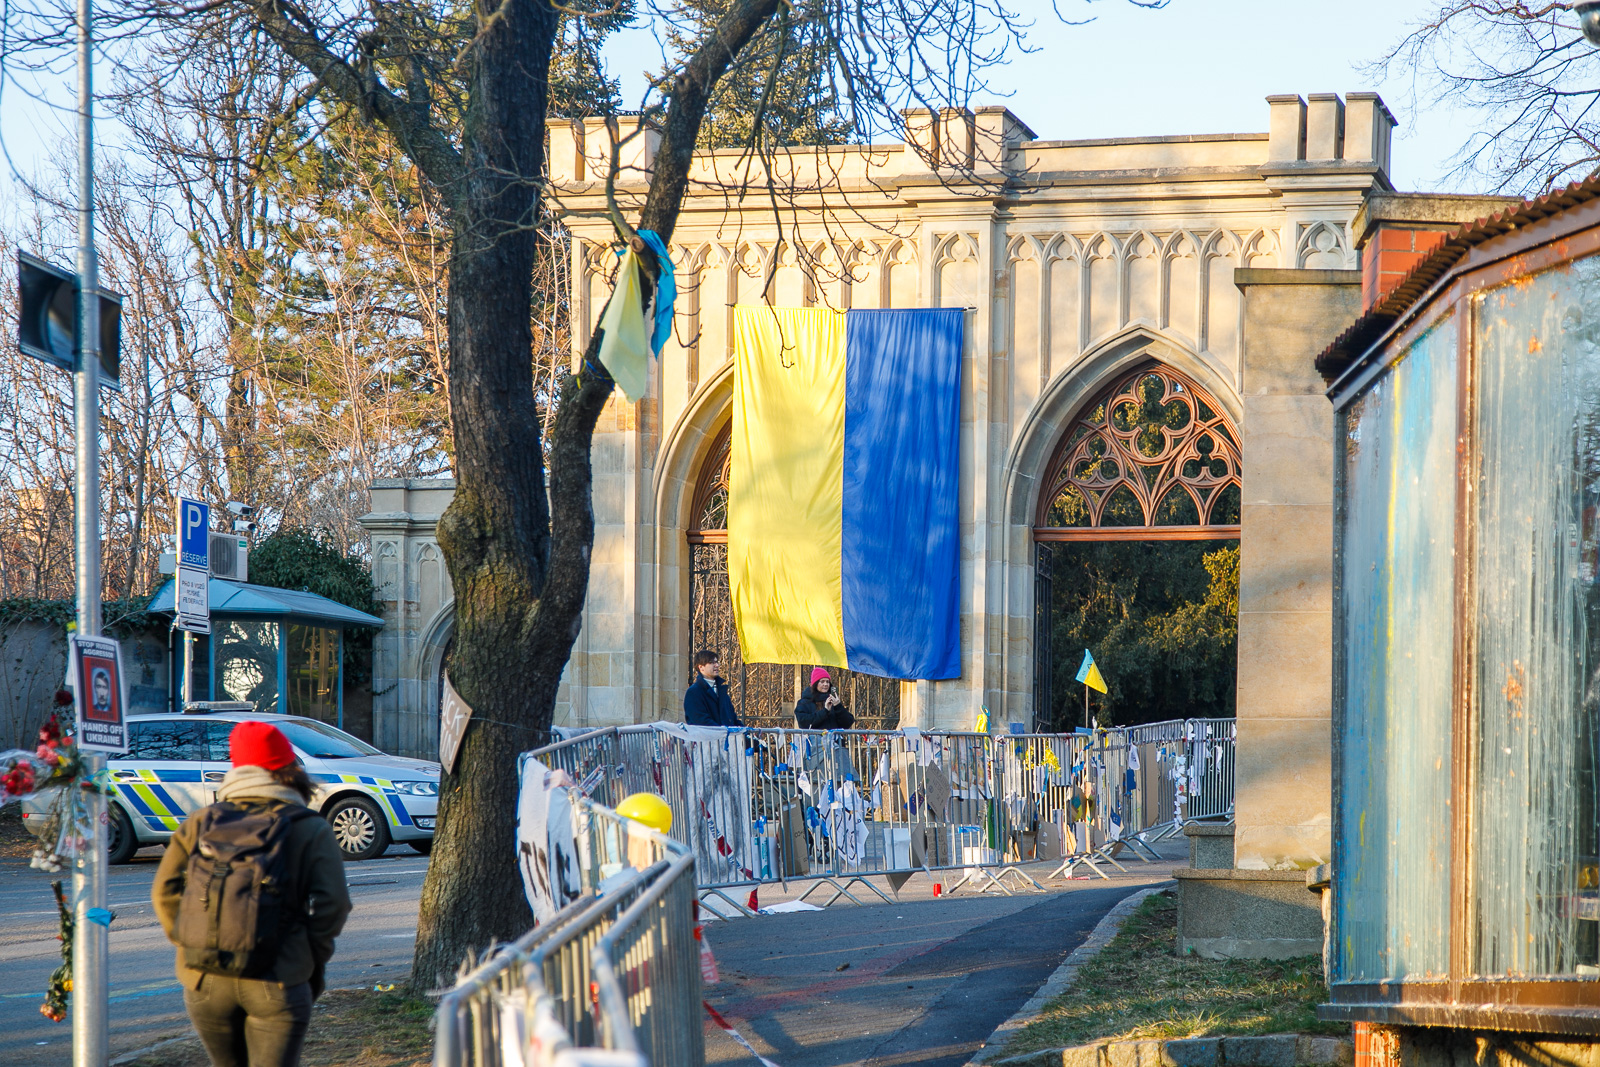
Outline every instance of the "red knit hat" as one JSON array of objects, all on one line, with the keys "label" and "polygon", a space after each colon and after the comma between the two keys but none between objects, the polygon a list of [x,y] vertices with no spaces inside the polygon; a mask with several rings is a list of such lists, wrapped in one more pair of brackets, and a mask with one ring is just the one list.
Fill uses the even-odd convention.
[{"label": "red knit hat", "polygon": [[282,731],[270,723],[255,721],[246,721],[238,724],[230,734],[230,758],[235,767],[248,765],[259,766],[269,771],[280,769],[295,763],[296,757],[289,741]]},{"label": "red knit hat", "polygon": [[818,681],[825,678],[831,680],[831,678],[827,670],[821,667],[815,667],[811,673],[810,678],[810,685],[815,686]]}]

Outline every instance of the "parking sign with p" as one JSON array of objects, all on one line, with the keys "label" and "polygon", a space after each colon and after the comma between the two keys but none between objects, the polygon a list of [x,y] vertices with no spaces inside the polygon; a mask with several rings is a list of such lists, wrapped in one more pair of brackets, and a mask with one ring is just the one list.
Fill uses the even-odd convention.
[{"label": "parking sign with p", "polygon": [[202,502],[180,497],[178,518],[179,564],[204,570],[209,568],[209,506]]}]

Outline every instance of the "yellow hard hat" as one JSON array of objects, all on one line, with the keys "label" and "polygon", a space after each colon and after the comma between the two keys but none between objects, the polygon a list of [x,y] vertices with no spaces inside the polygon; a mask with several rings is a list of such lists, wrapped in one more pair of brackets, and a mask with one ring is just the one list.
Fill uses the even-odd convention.
[{"label": "yellow hard hat", "polygon": [[670,832],[673,819],[671,808],[659,795],[641,792],[631,795],[623,800],[616,809],[619,814],[663,834]]}]

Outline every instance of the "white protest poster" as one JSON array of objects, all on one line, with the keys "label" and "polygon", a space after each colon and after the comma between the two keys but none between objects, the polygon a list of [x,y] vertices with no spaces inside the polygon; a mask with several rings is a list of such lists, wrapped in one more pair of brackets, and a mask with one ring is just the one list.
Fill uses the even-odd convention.
[{"label": "white protest poster", "polygon": [[746,755],[743,734],[719,728],[692,727],[673,723],[657,723],[653,725],[671,762],[680,762],[691,782],[697,810],[691,809],[688,827],[674,827],[674,834],[687,839],[697,856],[697,875],[703,883],[750,878],[757,864],[752,826],[752,761]]},{"label": "white protest poster", "polygon": [[452,771],[467,726],[472,714],[472,710],[453,687],[446,671],[443,682],[443,697],[441,703],[440,744],[440,762],[446,771]]},{"label": "white protest poster", "polygon": [[528,756],[522,760],[520,791],[517,812],[517,863],[529,904],[537,924],[546,922],[582,893],[582,876],[577,847],[572,804],[567,788],[571,781],[563,772],[553,771],[535,758]]},{"label": "white protest poster", "polygon": [[548,795],[546,820],[551,890],[555,907],[558,911],[583,895],[583,879],[578,844],[575,831],[575,817],[571,789],[552,786]]}]

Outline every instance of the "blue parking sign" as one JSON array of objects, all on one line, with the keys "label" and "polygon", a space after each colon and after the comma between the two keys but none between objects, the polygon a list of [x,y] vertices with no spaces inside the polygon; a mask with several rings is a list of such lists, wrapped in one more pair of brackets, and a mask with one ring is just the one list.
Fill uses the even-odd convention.
[{"label": "blue parking sign", "polygon": [[178,541],[179,563],[204,570],[209,568],[209,506],[202,502],[180,497],[178,511]]}]

